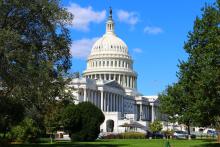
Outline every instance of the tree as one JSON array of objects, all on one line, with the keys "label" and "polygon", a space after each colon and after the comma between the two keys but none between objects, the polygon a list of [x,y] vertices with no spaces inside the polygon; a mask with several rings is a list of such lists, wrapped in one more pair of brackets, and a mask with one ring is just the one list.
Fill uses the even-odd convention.
[{"label": "tree", "polygon": [[187,126],[187,130],[189,139],[190,139],[190,127],[193,123],[194,125],[194,119],[196,114],[194,112],[194,101],[192,97],[188,94],[185,91],[183,85],[185,84],[178,82],[180,83],[173,84],[172,86],[168,86],[168,88],[163,93],[159,95],[160,106],[160,110],[164,113],[168,115],[169,117],[168,116],[169,121],[174,123],[177,122],[180,124],[184,124]]},{"label": "tree", "polygon": [[48,104],[45,115],[44,116],[44,126],[46,130],[46,134],[49,134],[50,136],[51,142],[52,144],[52,135],[54,135],[55,131],[59,130],[60,128],[61,130],[62,124],[62,118],[63,112],[65,108],[66,107],[73,102],[72,101],[71,99],[61,99],[63,100],[56,101],[53,103]]},{"label": "tree", "polygon": [[[53,102],[58,96],[61,100],[65,92],[65,86],[67,81],[64,78],[71,64],[70,59],[70,44],[71,42],[67,25],[72,19],[72,15],[66,11],[66,9],[61,7],[58,0],[45,0],[23,1],[10,1],[0,0],[0,98],[8,99],[5,101],[19,101],[25,107],[25,114],[33,118],[41,128],[43,125],[43,120],[46,106],[51,102]],[[0,120],[5,118],[9,114],[0,115]]]},{"label": "tree", "polygon": [[220,92],[219,94],[220,88],[220,28],[220,1],[219,0],[213,5],[206,5],[203,9],[203,13],[202,18],[196,18],[194,25],[193,31],[189,33],[188,37],[188,41],[185,43],[184,47],[186,51],[189,55],[188,61],[180,63],[179,80],[183,83],[185,83],[184,88],[185,90],[194,100],[195,113],[197,114],[196,121],[199,125],[204,126],[213,126],[216,124],[215,117],[219,116],[220,112],[219,108],[220,104]]},{"label": "tree", "polygon": [[94,141],[98,136],[100,132],[100,126],[104,121],[105,118],[104,115],[101,110],[91,103],[89,102],[83,102],[75,106],[74,104],[73,104],[66,107],[63,113],[63,119],[62,117],[64,127],[68,132],[69,133],[72,140],[85,141]]},{"label": "tree", "polygon": [[[181,99],[191,104],[187,107],[185,107],[185,112],[189,113],[189,117],[191,117],[191,121],[198,126],[202,126],[204,127],[209,126],[218,128],[220,112],[220,53],[220,0],[217,0],[215,4],[211,5],[207,5],[202,9],[203,13],[201,18],[197,17],[194,23],[193,31],[188,33],[188,39],[184,46],[185,51],[187,52],[189,56],[187,61],[181,61],[179,67],[178,79],[177,85],[180,85],[181,88],[177,95],[174,90],[169,92],[167,88],[167,93],[160,98],[163,101],[169,101],[169,97],[175,97],[174,104],[177,108],[173,110],[180,109],[178,108],[182,106],[181,102],[179,106],[175,104]],[[171,89],[175,89],[176,85],[173,85]],[[184,115],[178,115],[178,117],[182,117]]]},{"label": "tree", "polygon": [[163,127],[160,121],[155,121],[151,123],[150,123],[149,127],[150,129],[153,133],[160,132],[161,131]]}]

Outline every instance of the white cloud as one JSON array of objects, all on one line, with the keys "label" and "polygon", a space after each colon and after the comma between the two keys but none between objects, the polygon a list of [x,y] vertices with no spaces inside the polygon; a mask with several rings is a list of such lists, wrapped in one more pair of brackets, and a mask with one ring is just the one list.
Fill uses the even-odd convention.
[{"label": "white cloud", "polygon": [[99,11],[94,11],[92,7],[91,6],[85,7],[84,8],[79,5],[75,3],[71,3],[69,7],[66,9],[74,15],[74,18],[72,22],[72,27],[75,29],[83,31],[89,31],[89,24],[92,23],[99,23],[106,19],[106,12],[105,10]]},{"label": "white cloud", "polygon": [[119,20],[120,21],[126,23],[130,25],[134,25],[139,21],[138,14],[134,12],[129,12],[124,10],[120,10],[118,11],[117,12],[117,16]]},{"label": "white cloud", "polygon": [[133,52],[138,53],[142,53],[143,52],[142,49],[138,48],[134,48],[133,51]]},{"label": "white cloud", "polygon": [[72,45],[71,46],[71,54],[73,57],[74,58],[82,59],[86,59],[88,56],[90,52],[93,45],[98,38],[94,37],[96,38],[92,38],[90,39],[86,38],[79,40],[77,40],[73,41]]},{"label": "white cloud", "polygon": [[163,32],[162,28],[158,27],[154,27],[153,25],[153,27],[149,26],[146,26],[144,29],[144,33],[149,34],[155,35],[159,34]]}]

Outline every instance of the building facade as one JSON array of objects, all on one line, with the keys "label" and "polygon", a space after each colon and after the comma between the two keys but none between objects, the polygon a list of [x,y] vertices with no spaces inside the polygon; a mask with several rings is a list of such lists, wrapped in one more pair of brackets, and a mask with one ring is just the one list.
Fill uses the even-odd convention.
[{"label": "building facade", "polygon": [[74,89],[73,92],[76,98],[75,102],[76,104],[84,101],[88,101],[94,104],[102,110],[105,116],[105,120],[101,127],[101,132],[113,132],[118,133],[123,132],[128,130],[125,129],[134,129],[135,131],[144,132],[148,129],[149,123],[158,120],[163,121],[167,118],[165,116],[159,113],[158,108],[159,103],[158,102],[157,96],[144,96],[138,92],[137,87],[137,73],[133,69],[133,62],[132,58],[129,54],[127,45],[117,36],[114,30],[115,26],[112,16],[112,10],[110,9],[109,17],[106,23],[106,30],[105,34],[94,43],[87,61],[87,68],[83,73],[83,77],[79,78],[72,79],[70,86]]}]

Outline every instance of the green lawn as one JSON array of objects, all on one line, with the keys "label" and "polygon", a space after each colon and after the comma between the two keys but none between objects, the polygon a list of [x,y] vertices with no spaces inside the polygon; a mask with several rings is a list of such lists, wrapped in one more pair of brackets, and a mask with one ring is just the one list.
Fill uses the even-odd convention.
[{"label": "green lawn", "polygon": [[[166,140],[155,139],[157,140],[151,139],[153,140],[139,139],[115,139],[111,140],[101,140],[93,142],[83,142],[67,143],[63,143],[45,144],[14,144],[9,146],[16,147],[38,147],[36,146],[43,147],[52,147],[50,146],[57,147],[100,147],[164,147],[165,141]],[[172,147],[220,147],[220,144],[215,143],[215,141],[205,140],[190,140],[192,141],[184,140],[170,140],[170,143]]]}]

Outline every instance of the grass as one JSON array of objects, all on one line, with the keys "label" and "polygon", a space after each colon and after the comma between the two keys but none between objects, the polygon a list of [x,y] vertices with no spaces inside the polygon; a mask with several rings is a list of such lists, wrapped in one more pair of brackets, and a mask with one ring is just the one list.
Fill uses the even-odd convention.
[{"label": "grass", "polygon": [[[51,144],[47,143],[37,144],[12,144],[9,146],[14,147],[58,147],[164,147],[165,143],[166,140],[158,139],[147,140],[145,139],[113,139],[111,140],[100,140],[93,142],[59,142]],[[220,147],[220,144],[215,143],[215,141],[209,140],[189,140],[191,141],[185,140],[169,140],[171,145],[171,147]]]}]

